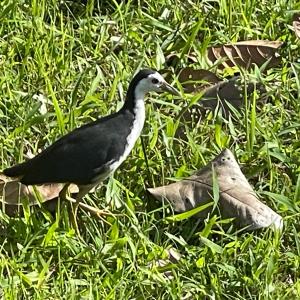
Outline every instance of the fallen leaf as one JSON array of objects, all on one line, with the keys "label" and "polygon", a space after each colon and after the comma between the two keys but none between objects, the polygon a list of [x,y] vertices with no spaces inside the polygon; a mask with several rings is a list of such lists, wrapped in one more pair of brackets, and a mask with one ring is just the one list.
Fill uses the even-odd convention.
[{"label": "fallen leaf", "polygon": [[[259,100],[261,101],[265,98],[261,95],[266,92],[264,85],[260,83],[248,82],[243,82],[241,77],[237,76],[228,80],[220,81],[215,84],[202,88],[202,86],[194,87],[196,92],[200,91],[203,93],[199,101],[189,108],[183,110],[181,117],[183,121],[184,125],[191,127],[197,126],[197,123],[201,121],[204,115],[206,110],[215,110],[217,107],[223,111],[223,115],[226,117],[230,111],[230,106],[237,108],[243,107],[245,102],[245,85],[248,97],[253,93],[255,89],[259,91],[260,95]],[[184,138],[184,129],[181,125],[177,132],[177,137],[180,137]]]},{"label": "fallen leaf", "polygon": [[253,82],[248,82],[246,83],[242,82],[241,77],[237,76],[232,78],[227,81],[222,81],[216,84],[205,89],[203,96],[200,102],[202,106],[206,109],[210,109],[214,110],[218,104],[226,111],[230,110],[227,103],[229,103],[236,108],[240,107],[244,105],[244,91],[245,85],[248,97],[256,89],[261,92],[265,92],[264,86],[261,84],[256,84]]},{"label": "fallen leaf", "polygon": [[[47,184],[34,186],[27,186],[22,184],[17,180],[13,180],[7,177],[0,173],[0,197],[2,206],[2,210],[6,212],[9,215],[15,215],[18,211],[22,205],[22,199],[27,198],[30,206],[37,205],[38,203],[36,193],[38,193],[46,207],[45,208],[49,207],[49,210],[52,211],[53,206],[55,203],[50,201],[57,198],[64,185],[65,184]],[[76,185],[71,185],[69,188],[70,193],[77,193],[78,189]],[[50,202],[46,204],[49,200]]]},{"label": "fallen leaf", "polygon": [[235,66],[239,66],[245,68],[249,68],[253,63],[260,67],[269,60],[266,68],[270,68],[276,66],[280,63],[280,56],[277,50],[281,47],[283,43],[279,41],[253,40],[243,41],[231,44],[227,44],[215,47],[211,47],[207,49],[207,56],[210,62],[214,63],[220,61],[219,68],[231,68]]},{"label": "fallen leaf", "polygon": [[[211,202],[214,188],[213,183],[213,176],[212,165],[214,170],[219,188],[219,199],[218,206],[220,213],[223,218],[235,218],[235,224],[240,227],[247,226],[248,230],[268,227],[273,224],[275,228],[281,229],[283,225],[281,217],[271,209],[260,201],[245,177],[241,171],[239,166],[230,150],[224,149],[218,156],[202,169],[191,176],[175,183],[155,188],[149,188],[148,191],[157,199],[161,201],[168,200],[176,212],[185,212],[194,208]],[[197,214],[198,217],[203,219],[207,217],[208,213],[212,211],[211,206]]]},{"label": "fallen leaf", "polygon": [[[185,92],[196,93],[202,93],[199,101],[188,108],[184,107],[179,115],[182,121],[176,132],[176,138],[186,139],[186,127],[193,128],[197,127],[197,124],[201,122],[206,110],[214,110],[217,108],[222,111],[224,117],[228,117],[231,110],[231,106],[237,109],[243,107],[245,103],[245,87],[248,100],[250,96],[255,90],[259,92],[259,97],[257,101],[261,102],[267,97],[264,97],[266,90],[263,84],[258,82],[257,83],[243,80],[240,76],[236,76],[228,80],[219,81],[221,80],[212,73],[205,70],[195,70],[191,68],[183,68],[183,75],[179,75],[178,79],[185,88]],[[205,78],[207,83],[202,83]],[[192,84],[191,79],[193,79]]]},{"label": "fallen leaf", "polygon": [[173,275],[172,270],[180,260],[182,256],[176,249],[172,248],[168,249],[165,249],[166,258],[153,261],[147,264],[152,269],[154,268],[160,272],[168,279],[173,279]]},{"label": "fallen leaf", "polygon": [[294,31],[296,36],[300,39],[300,13],[295,13],[293,16],[293,23],[292,21]]},{"label": "fallen leaf", "polygon": [[216,84],[222,80],[215,74],[207,70],[201,69],[194,69],[191,67],[187,67],[180,70],[178,76],[178,81],[183,84],[182,85],[185,91],[185,92],[189,93],[197,91],[201,91],[203,88],[212,84]]}]

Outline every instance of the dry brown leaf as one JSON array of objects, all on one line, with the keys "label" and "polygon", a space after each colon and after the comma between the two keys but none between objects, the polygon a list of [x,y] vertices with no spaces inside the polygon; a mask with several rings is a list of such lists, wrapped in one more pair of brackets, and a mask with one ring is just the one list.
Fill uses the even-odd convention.
[{"label": "dry brown leaf", "polygon": [[293,16],[293,26],[295,34],[297,37],[298,38],[300,39],[300,15],[299,13],[295,13]]},{"label": "dry brown leaf", "polygon": [[163,259],[155,260],[148,263],[148,267],[152,269],[154,268],[159,271],[162,270],[162,274],[168,279],[173,279],[173,274],[172,270],[168,270],[168,266],[174,265],[178,263],[181,260],[182,256],[178,251],[177,249],[173,248],[168,248],[170,249],[165,249],[164,251],[167,257]]},{"label": "dry brown leaf", "polygon": [[[241,82],[241,78],[238,76],[236,76],[227,81],[222,81],[216,84],[205,89],[203,96],[200,102],[202,106],[206,109],[215,109],[218,104],[223,108],[226,113],[229,109],[227,102],[231,104],[233,107],[237,108],[243,106],[244,102],[244,83]],[[255,89],[255,84],[252,82],[247,82],[246,85],[247,95],[250,95]],[[260,93],[265,91],[263,84],[257,84],[256,88]]]},{"label": "dry brown leaf", "polygon": [[[211,201],[213,193],[213,180],[212,165],[214,169],[219,187],[220,195],[218,206],[222,217],[227,218],[235,218],[235,223],[240,227],[248,226],[249,230],[267,227],[273,225],[278,229],[282,228],[282,218],[266,205],[260,202],[252,188],[241,171],[239,166],[230,150],[226,149],[219,154],[216,158],[203,168],[191,176],[178,182],[168,185],[155,188],[149,188],[148,191],[158,200],[166,200],[170,202],[176,212],[184,212]],[[210,208],[199,213],[198,217],[205,218],[210,211]]]},{"label": "dry brown leaf", "polygon": [[194,69],[190,67],[187,67],[180,70],[178,75],[178,79],[180,83],[182,83],[183,89],[184,87],[185,92],[189,93],[197,91],[199,91],[204,88],[207,84],[207,83],[211,84],[215,84],[221,81],[221,79],[215,74],[207,70],[201,69]]},{"label": "dry brown leaf", "polygon": [[[255,90],[259,91],[259,99],[260,103],[264,99],[263,95],[266,91],[264,85],[260,83],[248,82],[243,82],[241,76],[236,76],[228,80],[220,81],[218,77],[209,71],[205,72],[205,70],[195,70],[191,68],[185,68],[183,75],[178,77],[186,92],[195,93],[203,92],[199,101],[187,109],[184,107],[180,116],[182,122],[176,133],[177,138],[186,139],[185,128],[187,126],[191,128],[197,127],[197,124],[202,121],[202,117],[205,116],[206,110],[214,110],[218,107],[223,112],[223,116],[225,117],[229,116],[230,110],[230,105],[237,109],[243,106],[245,102],[245,85],[248,98]],[[195,80],[204,78],[211,83],[216,82],[212,85],[203,84],[203,82]],[[191,85],[189,81],[191,77],[194,81]]]},{"label": "dry brown leaf", "polygon": [[266,62],[270,60],[268,64],[267,68],[270,68],[276,66],[280,63],[280,56],[277,51],[281,47],[283,43],[279,41],[252,40],[251,40],[247,41],[243,41],[232,44],[227,44],[216,47],[211,47],[207,49],[207,55],[209,60],[213,63],[219,60],[221,62],[219,66],[221,68],[231,67],[238,66],[245,68],[249,68],[253,63],[260,67]]},{"label": "dry brown leaf", "polygon": [[[221,81],[211,86],[202,89],[203,94],[199,102],[195,104],[184,112],[182,116],[182,119],[185,125],[192,127],[197,126],[197,122],[201,121],[203,115],[205,115],[205,109],[214,110],[218,107],[223,110],[224,116],[227,116],[230,109],[228,103],[235,108],[243,107],[245,101],[244,96],[244,84],[239,76],[236,76],[227,81]],[[250,82],[246,84],[247,96],[251,95],[255,89],[255,84]],[[261,94],[265,92],[265,89],[263,85],[257,82],[256,88]],[[180,128],[177,133],[177,137],[178,136],[184,137],[184,129]],[[201,88],[200,86],[196,91],[197,93]],[[261,101],[264,97],[259,97]]]},{"label": "dry brown leaf", "polygon": [[[18,210],[22,204],[22,199],[27,198],[30,206],[38,204],[36,197],[36,191],[38,192],[44,203],[57,198],[59,194],[63,187],[63,184],[47,184],[35,186],[35,188],[21,184],[18,180],[13,180],[7,177],[0,173],[0,198],[1,200],[0,207],[2,203],[2,209],[9,215],[14,215]],[[77,193],[78,189],[76,185],[71,185],[69,189],[70,193]],[[45,207],[49,207],[52,211],[53,203],[47,203]]]}]

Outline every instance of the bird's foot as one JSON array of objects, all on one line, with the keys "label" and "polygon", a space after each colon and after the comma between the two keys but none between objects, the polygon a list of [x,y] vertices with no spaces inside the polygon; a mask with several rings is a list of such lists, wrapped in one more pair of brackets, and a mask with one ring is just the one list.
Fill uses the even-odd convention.
[{"label": "bird's foot", "polygon": [[[99,208],[88,205],[82,202],[78,202],[74,199],[72,197],[66,196],[66,198],[65,199],[69,201],[72,205],[73,206],[77,203],[79,207],[97,217],[101,219],[103,219],[103,216],[116,216],[116,214],[114,214],[111,212],[105,209],[99,209]],[[77,214],[77,207],[75,212],[74,210],[74,213]]]}]

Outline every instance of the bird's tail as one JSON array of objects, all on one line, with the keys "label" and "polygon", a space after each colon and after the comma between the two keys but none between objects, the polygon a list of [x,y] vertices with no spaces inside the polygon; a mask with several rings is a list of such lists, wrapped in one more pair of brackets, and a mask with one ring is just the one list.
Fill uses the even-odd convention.
[{"label": "bird's tail", "polygon": [[3,170],[3,174],[9,177],[19,177],[24,175],[26,171],[26,162],[24,163],[18,164],[14,166]]}]

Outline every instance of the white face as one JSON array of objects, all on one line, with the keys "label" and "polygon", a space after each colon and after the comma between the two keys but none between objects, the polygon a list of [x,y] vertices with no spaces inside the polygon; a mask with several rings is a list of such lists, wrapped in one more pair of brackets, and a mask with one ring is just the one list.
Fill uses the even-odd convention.
[{"label": "white face", "polygon": [[157,72],[153,74],[150,74],[148,77],[143,79],[138,83],[138,87],[137,87],[142,93],[142,90],[145,94],[152,91],[159,92],[161,91],[161,87],[165,82],[164,78]]},{"label": "white face", "polygon": [[174,94],[178,94],[178,91],[167,83],[161,75],[157,72],[156,72],[152,74],[151,74],[147,77],[141,80],[138,84],[136,88],[136,96],[140,96],[142,97],[147,93],[152,91],[157,92],[164,92],[162,91],[168,92]]}]

